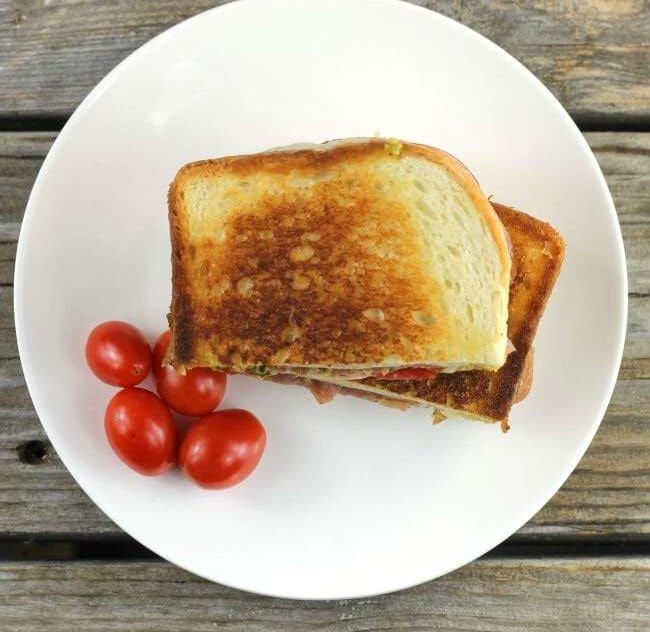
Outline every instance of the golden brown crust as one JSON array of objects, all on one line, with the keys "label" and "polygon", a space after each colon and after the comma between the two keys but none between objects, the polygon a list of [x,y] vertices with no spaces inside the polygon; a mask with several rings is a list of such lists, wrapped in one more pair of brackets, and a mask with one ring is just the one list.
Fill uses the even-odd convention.
[{"label": "golden brown crust", "polygon": [[367,385],[400,395],[405,395],[484,418],[485,421],[505,422],[517,395],[519,383],[526,369],[526,363],[539,323],[563,262],[565,247],[563,239],[550,225],[523,213],[499,204],[493,204],[512,242],[514,267],[517,271],[511,282],[509,309],[508,335],[515,347],[502,368],[496,372],[484,371],[470,371],[439,375],[435,380],[393,381],[379,381],[371,377],[361,381]]},{"label": "golden brown crust", "polygon": [[[379,139],[361,143],[344,144],[328,150],[295,150],[196,162],[181,168],[169,191],[169,207],[173,260],[173,291],[170,320],[172,337],[168,359],[179,368],[210,365],[320,365],[385,365],[392,356],[392,364],[428,362],[432,344],[437,347],[436,359],[452,362],[464,358],[467,343],[459,338],[441,310],[440,291],[424,262],[422,237],[402,206],[392,204],[381,188],[385,183],[366,176],[361,185],[341,180],[327,183],[327,197],[344,200],[349,186],[360,187],[353,197],[356,205],[349,213],[331,212],[323,195],[299,201],[281,190],[256,201],[259,212],[236,213],[227,223],[229,234],[237,236],[222,244],[216,239],[217,224],[208,222],[201,238],[191,237],[183,198],[188,183],[199,174],[202,178],[227,172],[243,180],[261,171],[295,177],[305,171],[323,173],[342,164],[353,166],[375,155],[386,156],[385,141]],[[509,260],[503,228],[472,176],[457,160],[442,151],[404,142],[401,153],[425,156],[445,168],[465,189],[489,225],[509,275]],[[393,256],[390,265],[369,250],[381,243]],[[434,323],[426,330],[412,318],[415,313],[425,313]],[[260,234],[270,234],[274,238],[261,242]],[[222,290],[228,294],[222,301],[217,292]]]},{"label": "golden brown crust", "polygon": [[531,347],[526,358],[520,379],[519,380],[513,399],[513,404],[523,401],[528,395],[532,386],[533,379],[534,359],[534,348]]}]

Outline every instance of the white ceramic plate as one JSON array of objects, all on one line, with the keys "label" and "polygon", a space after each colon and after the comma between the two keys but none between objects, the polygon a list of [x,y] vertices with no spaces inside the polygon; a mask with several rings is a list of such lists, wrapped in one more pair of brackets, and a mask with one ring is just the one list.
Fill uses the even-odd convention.
[{"label": "white ceramic plate", "polygon": [[[201,14],[154,39],[123,62],[95,88],[66,125],[44,163],[26,210],[17,256],[15,310],[20,353],[31,396],[50,439],[69,471],[98,506],[129,534],[168,560],[214,581],[265,594],[302,598],[343,598],[388,592],[435,578],[485,553],[530,519],[556,491],[576,465],[596,431],[612,391],[621,357],[626,317],[626,273],[621,235],[608,189],[587,144],[560,105],[534,77],[504,51],[472,31],[433,12],[391,1],[300,2],[287,0],[247,0]],[[511,414],[512,431],[505,437],[497,427],[462,420],[433,427],[425,409],[403,413],[345,396],[321,408],[304,389],[231,379],[225,404],[254,410],[268,427],[268,448],[259,469],[243,484],[223,493],[200,491],[177,473],[154,479],[139,476],[120,464],[103,435],[103,409],[113,390],[95,381],[84,364],[83,347],[87,332],[98,322],[116,317],[138,324],[153,338],[164,327],[170,294],[170,254],[166,209],[166,188],[181,164],[195,159],[254,151],[299,142],[379,133],[443,147],[467,163],[489,195],[553,223],[567,240],[567,259],[536,341],[536,374],[532,394]]]}]

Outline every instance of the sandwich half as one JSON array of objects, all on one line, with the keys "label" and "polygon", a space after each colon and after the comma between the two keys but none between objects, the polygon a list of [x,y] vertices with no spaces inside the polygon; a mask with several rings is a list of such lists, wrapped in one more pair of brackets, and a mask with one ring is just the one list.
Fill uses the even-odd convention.
[{"label": "sandwich half", "polygon": [[[286,375],[315,380],[368,380],[362,388],[376,389],[372,379],[407,369],[453,372],[479,369],[493,372],[504,365],[507,355],[507,326],[511,263],[508,241],[502,222],[468,170],[448,153],[422,145],[383,139],[354,139],[191,163],[180,170],[170,188],[169,207],[172,247],[173,291],[170,319],[172,336],[167,361],[180,371],[199,366],[260,376]],[[399,387],[380,386],[402,398]]]},{"label": "sandwich half", "polygon": [[504,366],[497,371],[475,370],[451,373],[440,372],[432,379],[414,379],[388,380],[375,377],[355,381],[339,379],[321,380],[308,380],[285,376],[277,376],[269,378],[285,383],[301,384],[311,389],[316,399],[323,403],[339,393],[367,398],[393,407],[424,406],[433,407],[436,412],[434,419],[440,421],[448,416],[460,416],[477,419],[489,423],[500,422],[505,431],[508,427],[508,416],[513,405],[525,397],[531,387],[533,366],[533,342],[540,321],[563,262],[565,247],[563,239],[550,225],[523,213],[499,204],[493,205],[509,236],[512,246],[512,278],[509,303],[508,336],[514,347]]}]

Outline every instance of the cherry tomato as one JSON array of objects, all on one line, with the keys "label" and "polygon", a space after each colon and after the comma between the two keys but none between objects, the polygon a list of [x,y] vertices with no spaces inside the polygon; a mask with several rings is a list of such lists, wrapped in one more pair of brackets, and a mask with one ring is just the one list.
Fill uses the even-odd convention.
[{"label": "cherry tomato", "polygon": [[226,387],[226,374],[206,368],[192,368],[183,376],[170,367],[160,365],[169,345],[169,330],[161,335],[156,343],[154,353],[154,370],[157,380],[157,390],[159,395],[168,406],[177,412],[184,415],[198,417],[205,415],[213,411],[221,402],[224,396]]},{"label": "cherry tomato", "polygon": [[207,489],[224,489],[238,484],[251,474],[261,459],[266,443],[266,432],[260,421],[250,412],[238,409],[215,412],[202,418],[190,427],[181,444],[179,455],[179,462],[185,474],[197,484]]},{"label": "cherry tomato", "polygon": [[151,361],[151,350],[146,340],[140,331],[130,324],[119,321],[109,321],[96,326],[91,332],[86,343],[85,352],[87,364],[95,375],[104,382],[114,386],[128,387],[137,385],[145,379],[150,371]]},{"label": "cherry tomato", "polygon": [[389,372],[382,375],[378,375],[376,379],[383,380],[423,380],[434,379],[440,372],[440,370],[431,368],[404,368]]},{"label": "cherry tomato", "polygon": [[105,431],[111,447],[123,462],[141,474],[152,476],[165,472],[175,464],[176,460],[178,442],[177,431],[170,411],[156,395],[142,388],[130,387],[120,391],[110,400],[105,413]]}]

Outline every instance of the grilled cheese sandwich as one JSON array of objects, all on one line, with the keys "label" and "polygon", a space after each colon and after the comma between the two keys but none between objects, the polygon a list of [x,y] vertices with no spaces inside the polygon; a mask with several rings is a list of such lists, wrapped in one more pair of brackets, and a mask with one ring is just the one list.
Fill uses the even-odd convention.
[{"label": "grilled cheese sandwich", "polygon": [[507,236],[499,217],[466,167],[447,153],[424,145],[380,139],[354,139],[191,163],[180,170],[169,190],[169,206],[172,246],[173,292],[170,320],[172,335],[167,360],[180,371],[202,366],[265,377],[288,374],[305,379],[359,381],[416,367],[450,373],[475,369],[495,371],[504,365],[507,355],[507,325],[511,262]]}]

